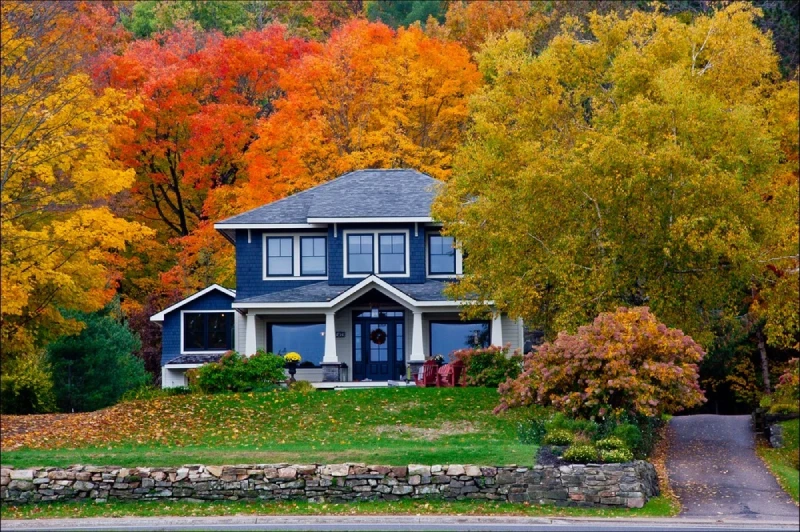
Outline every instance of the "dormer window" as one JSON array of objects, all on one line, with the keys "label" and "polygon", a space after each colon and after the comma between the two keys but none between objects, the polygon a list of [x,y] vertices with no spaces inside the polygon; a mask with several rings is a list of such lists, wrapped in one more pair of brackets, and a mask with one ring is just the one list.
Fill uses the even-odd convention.
[{"label": "dormer window", "polygon": [[456,273],[456,253],[453,237],[435,234],[431,234],[428,241],[429,259],[429,273],[432,275],[452,275]]},{"label": "dormer window", "polygon": [[373,234],[350,234],[347,239],[348,249],[348,273],[373,273]]},{"label": "dormer window", "polygon": [[268,277],[281,276],[293,276],[293,237],[267,237],[267,261],[266,274]]}]

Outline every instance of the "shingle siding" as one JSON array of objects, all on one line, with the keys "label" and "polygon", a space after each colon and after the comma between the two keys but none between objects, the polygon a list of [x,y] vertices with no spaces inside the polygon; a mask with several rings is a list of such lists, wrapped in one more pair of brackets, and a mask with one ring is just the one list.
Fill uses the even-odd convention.
[{"label": "shingle siding", "polygon": [[162,366],[181,355],[180,348],[182,331],[181,330],[181,311],[196,311],[200,310],[207,311],[215,310],[226,311],[232,310],[233,297],[226,295],[216,289],[187,304],[178,308],[167,314],[164,318],[162,332],[162,357],[161,362]]}]

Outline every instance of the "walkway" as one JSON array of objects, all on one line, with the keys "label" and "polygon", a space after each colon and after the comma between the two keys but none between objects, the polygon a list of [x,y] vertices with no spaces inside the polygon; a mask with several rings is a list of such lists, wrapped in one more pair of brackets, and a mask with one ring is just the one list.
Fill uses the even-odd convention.
[{"label": "walkway", "polygon": [[755,452],[754,435],[750,428],[750,416],[695,415],[674,417],[670,424],[670,447],[667,465],[671,484],[683,507],[682,516],[697,518],[723,517],[728,518],[747,518],[763,520],[798,520],[798,507],[780,487]]}]

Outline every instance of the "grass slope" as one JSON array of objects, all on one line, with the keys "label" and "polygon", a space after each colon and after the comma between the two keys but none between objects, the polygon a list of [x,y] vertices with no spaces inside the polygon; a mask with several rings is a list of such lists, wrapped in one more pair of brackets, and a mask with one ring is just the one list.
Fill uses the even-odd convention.
[{"label": "grass slope", "polygon": [[767,445],[759,445],[757,451],[779,483],[796,502],[800,502],[800,473],[796,466],[798,462],[798,453],[800,453],[800,418],[782,423],[784,436],[784,448],[772,448]]},{"label": "grass slope", "polygon": [[171,466],[189,463],[220,464],[251,463],[361,462],[396,465],[412,463],[442,464],[457,463],[532,465],[535,447],[518,443],[515,424],[523,412],[515,411],[497,416],[491,413],[498,401],[497,390],[481,388],[385,388],[302,394],[282,391],[240,394],[174,396],[127,402],[98,412],[49,416],[2,416],[2,464],[17,466],[65,466],[77,463],[128,466]]},{"label": "grass slope", "polygon": [[678,514],[679,507],[663,497],[652,498],[642,509],[610,508],[573,508],[479,501],[406,500],[393,502],[366,501],[350,504],[310,504],[305,502],[241,501],[205,502],[201,504],[186,502],[158,501],[144,502],[110,502],[98,504],[90,502],[13,506],[3,505],[0,509],[0,519],[29,519],[146,516],[216,516],[239,515],[506,515],[529,516],[636,517],[664,517]]}]

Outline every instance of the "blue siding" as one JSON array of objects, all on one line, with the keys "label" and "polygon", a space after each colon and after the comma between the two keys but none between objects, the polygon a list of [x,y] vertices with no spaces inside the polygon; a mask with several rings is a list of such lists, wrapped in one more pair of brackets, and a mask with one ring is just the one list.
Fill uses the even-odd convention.
[{"label": "blue siding", "polygon": [[180,328],[181,322],[181,311],[202,310],[217,310],[224,311],[232,309],[233,298],[217,290],[213,290],[205,295],[178,308],[167,314],[164,319],[162,329],[162,357],[161,362],[162,366],[171,360],[180,356],[180,345],[182,332]]}]

